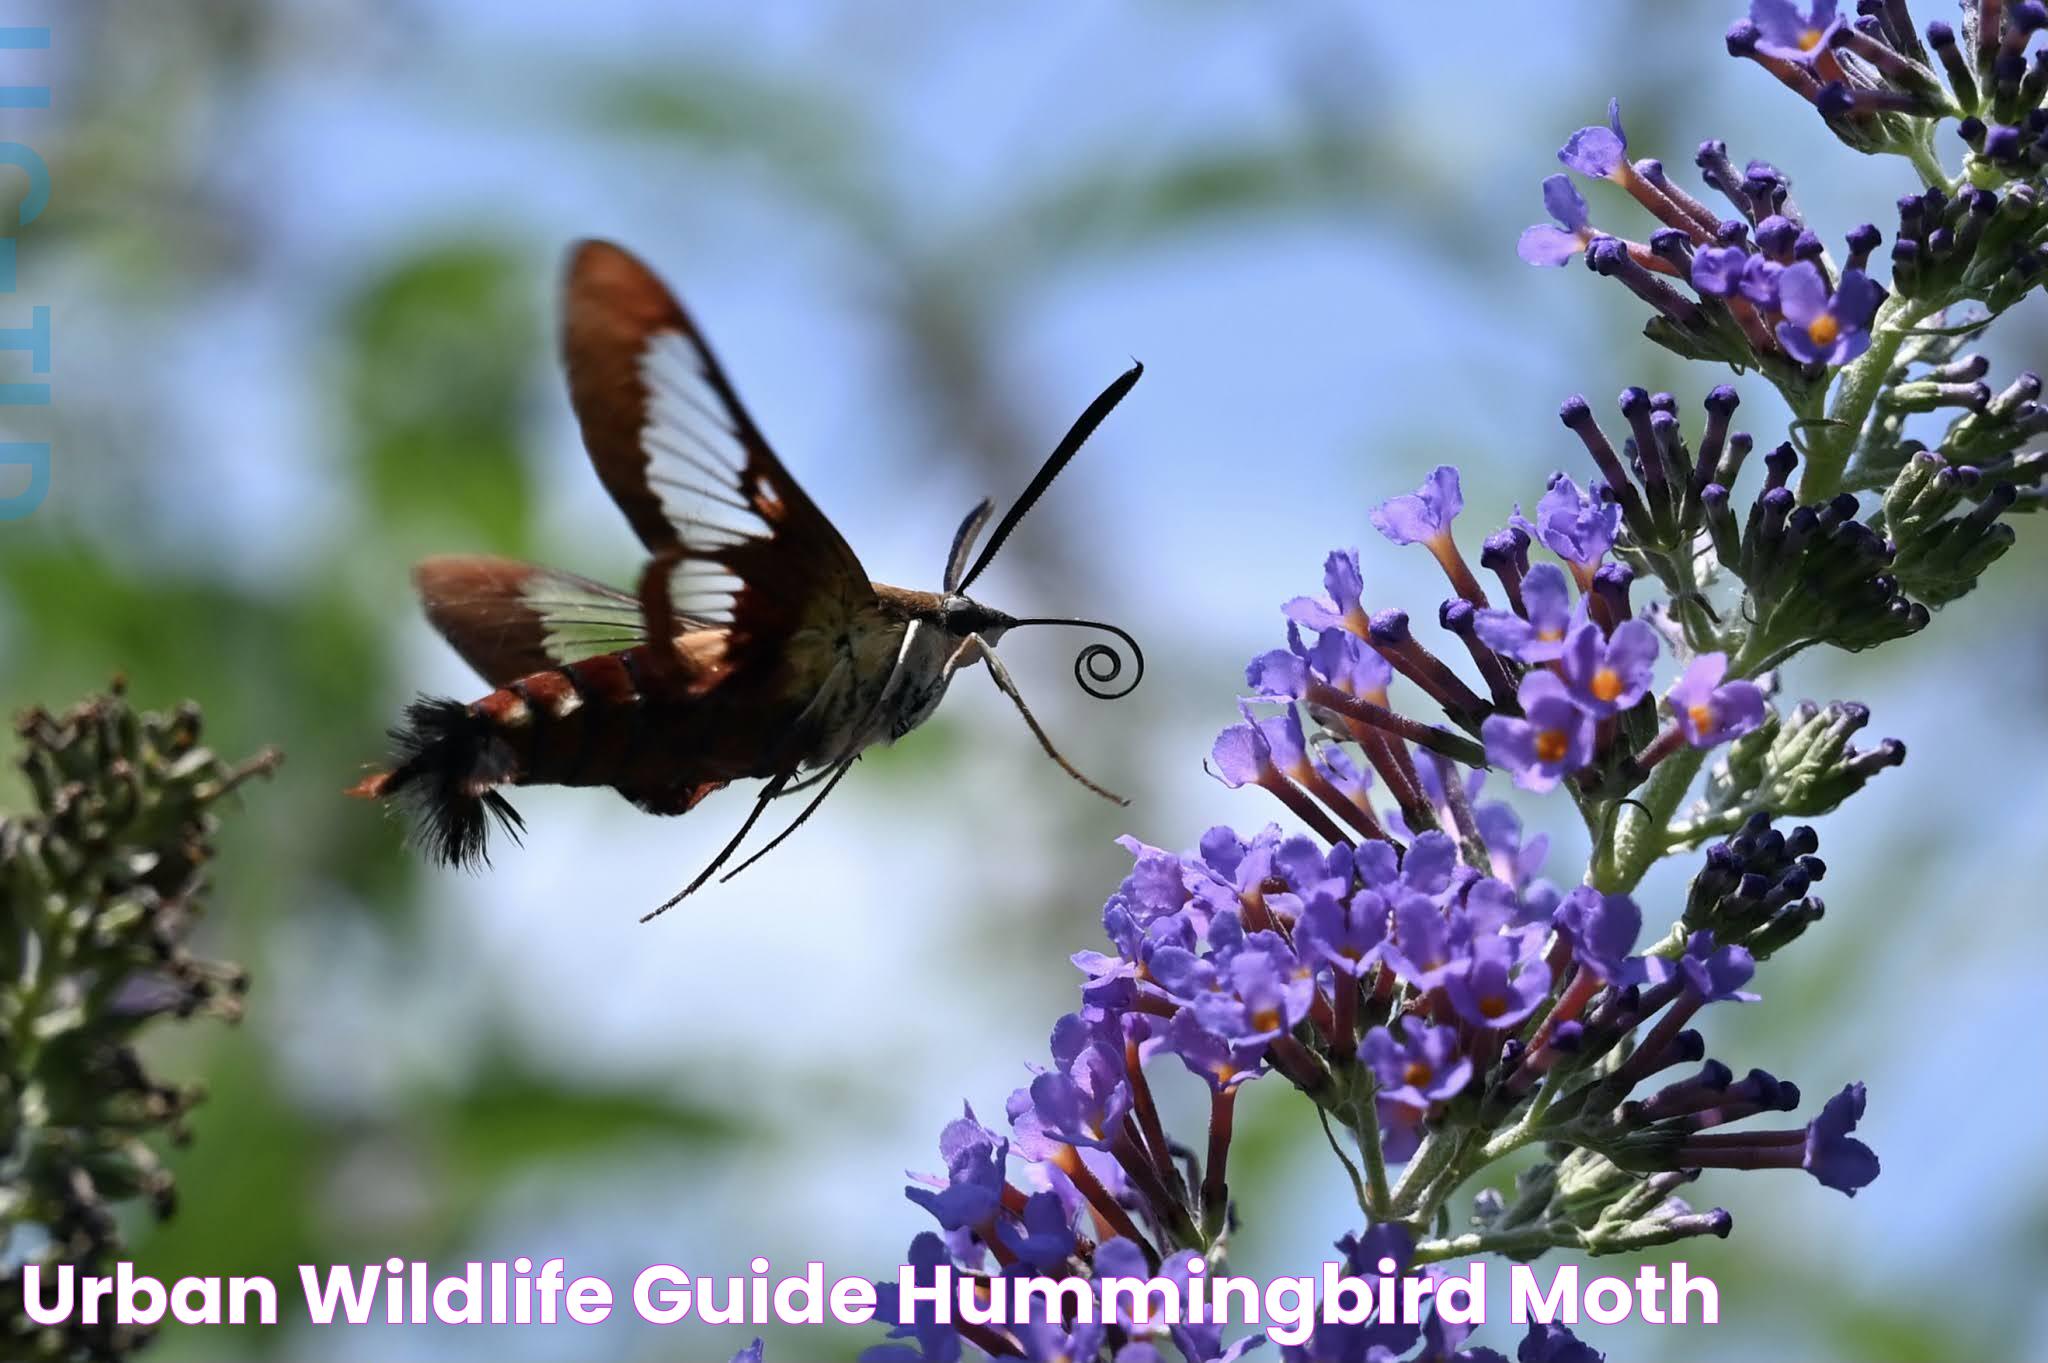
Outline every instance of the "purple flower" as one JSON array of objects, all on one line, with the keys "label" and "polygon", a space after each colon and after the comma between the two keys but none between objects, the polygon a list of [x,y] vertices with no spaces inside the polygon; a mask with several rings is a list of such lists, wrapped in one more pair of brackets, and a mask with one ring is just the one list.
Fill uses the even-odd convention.
[{"label": "purple flower", "polygon": [[[1235,1363],[1247,1350],[1264,1341],[1264,1335],[1253,1333],[1228,1346],[1222,1341],[1223,1325],[1204,1322],[1200,1324],[1185,1323],[1168,1326],[1168,1331],[1187,1363]],[[1157,1275],[1177,1285],[1185,1302],[1196,1276],[1191,1272],[1191,1262],[1202,1255],[1197,1250],[1181,1250],[1167,1257],[1161,1264]],[[1164,1357],[1149,1340],[1137,1339],[1117,1352],[1118,1363],[1164,1363]],[[1075,1363],[1091,1360],[1095,1356],[1075,1354]],[[1141,1259],[1137,1276],[1147,1276]]]},{"label": "purple flower", "polygon": [[1712,931],[1695,931],[1688,939],[1685,951],[1674,960],[1655,958],[1646,964],[1653,983],[1662,983],[1673,978],[1680,979],[1687,994],[1703,1003],[1727,1001],[1754,1002],[1760,997],[1741,988],[1754,976],[1755,962],[1750,952],[1739,946],[1716,947]]},{"label": "purple flower", "polygon": [[756,1338],[751,1343],[734,1354],[728,1363],[763,1363],[764,1341],[760,1338]]},{"label": "purple flower", "polygon": [[[1549,842],[1547,835],[1539,834],[1525,841],[1521,821],[1511,806],[1498,800],[1474,804],[1474,818],[1489,854],[1494,876],[1522,894],[1526,902],[1547,857]],[[1555,888],[1548,889],[1553,901],[1544,910],[1544,917],[1554,905]]]},{"label": "purple flower", "polygon": [[1359,1057],[1375,1071],[1381,1095],[1391,1101],[1426,1110],[1433,1103],[1456,1097],[1471,1082],[1473,1063],[1460,1052],[1456,1028],[1431,1025],[1410,1014],[1399,1019],[1400,1039],[1385,1026],[1375,1027],[1362,1040]]},{"label": "purple flower", "polygon": [[1198,1004],[1213,998],[1222,998],[1226,993],[1224,981],[1216,962],[1199,956],[1192,950],[1177,945],[1160,947],[1149,962],[1153,980],[1170,999],[1183,1003]]},{"label": "purple flower", "polygon": [[[877,1283],[876,1318],[891,1322],[890,1339],[915,1339],[917,1347],[915,1353],[907,1346],[883,1345],[863,1352],[863,1363],[908,1363],[912,1360],[928,1360],[932,1363],[953,1363],[961,1357],[961,1339],[952,1325],[938,1322],[936,1305],[920,1301],[910,1320],[904,1319],[898,1283],[892,1280]],[[924,1232],[914,1238],[904,1262],[912,1268],[912,1281],[923,1287],[935,1282],[939,1266],[951,1267],[951,1259],[943,1241],[936,1233]]]},{"label": "purple flower", "polygon": [[997,1228],[1000,1238],[1022,1261],[1043,1272],[1055,1271],[1077,1248],[1071,1215],[1062,1198],[1055,1192],[1043,1191],[1029,1195],[1015,1226],[1008,1220],[998,1221]]},{"label": "purple flower", "polygon": [[1752,257],[1748,251],[1739,246],[1704,247],[1694,254],[1689,277],[1695,289],[1703,295],[1726,298],[1735,294],[1741,282],[1745,268]]},{"label": "purple flower", "polygon": [[1010,1328],[1030,1363],[1071,1363],[1075,1360],[1093,1359],[1099,1356],[1108,1327],[1101,1323],[1077,1323],[1070,1332],[1060,1322],[1041,1319],[1026,1323],[1015,1323]]},{"label": "purple flower", "polygon": [[1532,1323],[1517,1352],[1517,1363],[1604,1363],[1605,1355],[1580,1340],[1564,1325]]},{"label": "purple flower", "polygon": [[1529,961],[1515,971],[1516,953],[1506,938],[1479,938],[1464,972],[1451,975],[1447,982],[1448,994],[1458,1015],[1474,1026],[1509,1029],[1527,1018],[1548,995],[1551,979],[1549,968],[1541,959]]},{"label": "purple flower", "polygon": [[1629,170],[1626,155],[1627,140],[1620,119],[1618,98],[1610,99],[1607,124],[1590,126],[1575,132],[1558,154],[1558,159],[1568,168],[1592,178],[1620,179]]},{"label": "purple flower", "polygon": [[1563,681],[1548,671],[1528,673],[1519,687],[1518,698],[1526,719],[1497,714],[1486,718],[1481,730],[1488,762],[1506,769],[1518,786],[1541,794],[1554,788],[1563,777],[1587,765],[1593,756],[1595,720],[1572,699]]},{"label": "purple flower", "polygon": [[1347,897],[1325,892],[1311,897],[1296,925],[1294,942],[1304,957],[1326,962],[1343,975],[1355,978],[1363,975],[1379,958],[1387,935],[1388,909],[1385,899],[1375,891],[1364,888]]},{"label": "purple flower", "polygon": [[1371,522],[1394,544],[1422,543],[1432,545],[1447,542],[1452,522],[1463,506],[1459,474],[1455,467],[1442,465],[1435,468],[1414,493],[1394,497],[1382,503],[1370,513]]},{"label": "purple flower", "polygon": [[1817,263],[1802,260],[1786,268],[1778,279],[1778,305],[1784,316],[1776,330],[1777,339],[1788,355],[1802,363],[1844,365],[1863,353],[1870,343],[1869,327],[1884,296],[1883,290],[1860,271],[1845,270],[1832,296]]},{"label": "purple flower", "polygon": [[[1278,826],[1270,825],[1248,843],[1226,826],[1213,827],[1203,834],[1199,847],[1200,860],[1191,870],[1189,892],[1208,912],[1210,918],[1223,913],[1235,914],[1246,904],[1263,895],[1263,886],[1272,874],[1274,853],[1280,841]],[[1191,935],[1172,944],[1191,949],[1195,943]]]},{"label": "purple flower", "polygon": [[1561,656],[1567,636],[1582,607],[1575,606],[1570,581],[1563,570],[1552,564],[1538,564],[1529,569],[1521,584],[1526,619],[1512,611],[1491,609],[1477,611],[1474,625],[1481,640],[1494,649],[1528,664],[1550,662]]},{"label": "purple flower", "polygon": [[1531,525],[1517,513],[1511,522],[1570,564],[1587,571],[1596,566],[1614,544],[1620,521],[1620,508],[1599,483],[1583,494],[1572,479],[1561,473],[1555,475],[1538,504],[1535,523]]},{"label": "purple flower", "polygon": [[907,1198],[929,1211],[946,1231],[979,1227],[993,1217],[1001,1204],[1008,1143],[980,1125],[969,1106],[962,1117],[947,1125],[941,1136],[940,1148],[948,1167],[947,1177],[932,1187],[907,1187]]},{"label": "purple flower", "polygon": [[1865,1110],[1865,1085],[1853,1082],[1825,1104],[1821,1113],[1807,1126],[1803,1167],[1824,1185],[1852,1196],[1877,1177],[1880,1170],[1878,1157],[1867,1145],[1851,1136]]},{"label": "purple flower", "polygon": [[1642,928],[1642,913],[1634,901],[1625,894],[1604,894],[1593,887],[1581,885],[1567,894],[1554,912],[1553,923],[1560,936],[1571,945],[1575,961],[1597,979],[1620,988],[1644,979],[1644,961],[1631,955]]},{"label": "purple flower", "polygon": [[1119,896],[1148,921],[1176,913],[1186,905],[1189,896],[1183,863],[1178,856],[1128,837],[1118,838],[1119,845],[1132,854],[1135,864],[1119,888]]},{"label": "purple flower", "polygon": [[1476,1327],[1471,1323],[1454,1323],[1447,1321],[1441,1313],[1433,1310],[1424,1323],[1422,1349],[1416,1356],[1415,1363],[1508,1363],[1504,1355],[1484,1346],[1461,1347]]},{"label": "purple flower", "polygon": [[1447,835],[1438,831],[1430,831],[1417,836],[1401,861],[1401,884],[1415,894],[1432,897],[1442,895],[1450,886],[1458,864],[1457,844]]},{"label": "purple flower", "polygon": [[1248,664],[1245,671],[1246,683],[1254,695],[1261,697],[1298,699],[1306,692],[1309,676],[1308,658],[1290,649],[1276,649],[1261,654]]},{"label": "purple flower", "polygon": [[1348,799],[1361,808],[1368,807],[1371,773],[1359,767],[1342,748],[1327,744],[1316,753],[1314,761],[1317,773]]},{"label": "purple flower", "polygon": [[1758,307],[1770,311],[1779,310],[1779,284],[1784,271],[1783,266],[1760,255],[1751,255],[1744,266],[1738,288],[1740,295]]},{"label": "purple flower", "polygon": [[1566,174],[1553,174],[1544,180],[1542,189],[1545,206],[1555,224],[1536,224],[1524,230],[1516,247],[1521,260],[1532,265],[1547,267],[1563,266],[1572,256],[1584,251],[1591,237],[1587,203]]},{"label": "purple flower", "polygon": [[1390,1164],[1403,1163],[1412,1156],[1420,1144],[1426,1118],[1423,1111],[1383,1096],[1375,1099],[1375,1112],[1380,1129],[1383,1158]]},{"label": "purple flower", "polygon": [[1766,713],[1763,693],[1754,683],[1743,681],[1721,682],[1727,668],[1726,654],[1716,652],[1698,655],[1664,698],[1675,717],[1687,742],[1698,748],[1711,747],[1751,732],[1762,723]]},{"label": "purple flower", "polygon": [[1383,656],[1347,627],[1326,629],[1321,632],[1315,644],[1303,653],[1310,672],[1338,690],[1382,704],[1393,674],[1391,665]]},{"label": "purple flower", "polygon": [[1589,713],[1603,717],[1630,709],[1647,696],[1660,646],[1654,629],[1642,620],[1621,621],[1611,636],[1605,636],[1598,625],[1588,622],[1573,632],[1559,663],[1572,697]]},{"label": "purple flower", "polygon": [[[1112,1277],[1149,1278],[1151,1270],[1142,1250],[1128,1238],[1118,1236],[1102,1241],[1097,1247],[1092,1264],[1096,1280]],[[1126,1302],[1119,1303],[1116,1323],[1128,1329],[1135,1325]]]},{"label": "purple flower", "polygon": [[1241,1007],[1242,1029],[1234,1040],[1263,1043],[1289,1031],[1306,1016],[1315,994],[1313,974],[1296,971],[1294,961],[1283,946],[1277,951],[1247,949],[1234,955],[1229,962],[1230,979]]},{"label": "purple flower", "polygon": [[1399,979],[1423,991],[1433,989],[1464,964],[1454,942],[1451,925],[1439,908],[1427,898],[1409,893],[1401,898],[1394,910],[1392,938],[1384,949],[1384,957]]},{"label": "purple flower", "polygon": [[1247,722],[1230,726],[1219,734],[1212,747],[1211,759],[1218,779],[1233,789],[1270,780],[1276,775],[1270,746],[1257,723]]},{"label": "purple flower", "polygon": [[1822,52],[1826,51],[1834,34],[1844,22],[1837,15],[1837,0],[1812,0],[1804,11],[1794,0],[1751,0],[1750,17],[1758,32],[1757,50],[1765,55],[1787,61],[1810,63]]},{"label": "purple flower", "polygon": [[1215,774],[1230,788],[1269,782],[1276,773],[1284,773],[1298,780],[1308,779],[1311,770],[1307,753],[1306,736],[1297,710],[1290,704],[1280,715],[1256,718],[1248,704],[1241,701],[1239,707],[1245,722],[1223,730],[1211,748]]},{"label": "purple flower", "polygon": [[1790,265],[1794,259],[1793,253],[1801,231],[1800,224],[1792,218],[1780,213],[1773,213],[1756,224],[1754,236],[1758,249],[1765,257],[1783,265]]},{"label": "purple flower", "polygon": [[1100,1042],[1090,1042],[1063,1067],[1037,1075],[1022,1094],[1024,1101],[1013,1095],[1009,1112],[1020,1139],[1020,1152],[1032,1157],[1023,1144],[1026,1135],[1047,1137],[1068,1145],[1108,1148],[1131,1101],[1123,1055]]},{"label": "purple flower", "polygon": [[1362,577],[1357,550],[1338,550],[1326,558],[1325,575],[1326,598],[1296,597],[1284,605],[1283,612],[1290,621],[1320,630],[1347,629],[1362,636],[1369,628],[1369,621],[1362,607]]},{"label": "purple flower", "polygon": [[1219,1093],[1231,1091],[1262,1073],[1265,1043],[1234,1042],[1204,1026],[1195,1008],[1184,1007],[1169,1021],[1159,1044],[1166,1050],[1181,1059],[1184,1065]]}]

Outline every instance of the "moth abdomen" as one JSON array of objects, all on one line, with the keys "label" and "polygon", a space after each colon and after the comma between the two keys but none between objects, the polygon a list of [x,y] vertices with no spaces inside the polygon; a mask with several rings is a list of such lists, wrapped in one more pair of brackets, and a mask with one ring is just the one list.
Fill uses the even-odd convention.
[{"label": "moth abdomen", "polygon": [[493,820],[516,836],[523,823],[497,786],[539,784],[611,786],[619,783],[642,752],[644,716],[634,649],[580,660],[524,676],[472,703],[423,696],[408,708],[404,723],[392,732],[395,764],[391,770],[371,777],[349,792],[365,798],[398,798],[417,823],[417,838],[437,860],[471,868],[487,861],[488,834]]},{"label": "moth abdomen", "polygon": [[499,724],[476,706],[445,698],[421,697],[408,706],[403,724],[391,731],[396,761],[391,771],[370,776],[348,792],[361,798],[397,799],[415,823],[415,839],[438,861],[459,867],[475,867],[487,862],[488,835],[493,820],[516,838],[524,825],[518,813],[495,788],[517,779],[520,758]]}]

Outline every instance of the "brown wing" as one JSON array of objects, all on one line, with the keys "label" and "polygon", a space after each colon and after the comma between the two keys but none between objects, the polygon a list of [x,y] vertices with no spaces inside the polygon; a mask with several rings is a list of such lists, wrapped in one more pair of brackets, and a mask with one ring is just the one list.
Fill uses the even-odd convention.
[{"label": "brown wing", "polygon": [[[726,629],[721,675],[773,665],[799,630],[842,636],[859,616],[875,611],[874,594],[855,554],[770,450],[699,332],[662,282],[636,258],[609,242],[584,241],[571,250],[565,281],[564,358],[571,396],[588,451],[599,477],[651,555],[638,594],[649,638],[674,638],[684,617]],[[673,658],[676,676],[704,684],[707,674]]]},{"label": "brown wing", "polygon": [[524,676],[592,656],[631,647],[645,641],[643,617],[636,598],[585,578],[503,558],[488,556],[438,556],[422,561],[414,570],[414,581],[430,622],[487,682],[498,687]]}]

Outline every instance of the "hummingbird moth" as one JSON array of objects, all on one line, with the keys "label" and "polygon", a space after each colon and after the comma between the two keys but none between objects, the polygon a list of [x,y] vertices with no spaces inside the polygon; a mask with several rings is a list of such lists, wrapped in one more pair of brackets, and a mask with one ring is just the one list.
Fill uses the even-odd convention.
[{"label": "hummingbird moth", "polygon": [[694,892],[733,857],[772,801],[817,790],[785,830],[725,876],[735,875],[801,827],[869,745],[897,740],[932,714],[958,670],[982,662],[1050,757],[1085,787],[1121,804],[1061,755],[1024,702],[993,647],[1010,629],[1065,624],[1110,632],[1132,652],[1133,677],[1115,690],[1125,660],[1107,643],[1091,643],[1075,661],[1076,680],[1097,698],[1126,696],[1143,676],[1143,655],[1128,632],[1098,620],[1011,617],[966,595],[1019,522],[1143,372],[1135,362],[1086,408],[970,561],[995,504],[984,499],[958,527],[937,593],[871,582],[850,546],[773,454],[692,320],[650,268],[618,246],[592,239],[571,249],[565,276],[562,349],[570,396],[594,470],[649,555],[631,594],[557,570],[491,556],[430,557],[413,574],[430,622],[494,690],[474,703],[421,696],[394,731],[395,765],[360,782],[349,794],[407,805],[425,849],[444,864],[481,865],[493,821],[516,837],[524,825],[499,788],[534,784],[609,787],[650,813],[682,815],[734,780],[766,781],[738,831],[695,879],[647,918]]}]

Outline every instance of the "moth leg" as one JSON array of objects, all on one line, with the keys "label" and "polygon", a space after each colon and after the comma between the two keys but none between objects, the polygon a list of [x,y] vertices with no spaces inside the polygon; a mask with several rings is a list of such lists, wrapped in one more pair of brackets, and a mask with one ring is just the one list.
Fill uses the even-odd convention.
[{"label": "moth leg", "polygon": [[1015,705],[1046,753],[1070,776],[1089,790],[1120,806],[1129,806],[1129,800],[1106,789],[1081,773],[1057,749],[1033,715],[992,647],[978,634],[970,634],[945,665],[947,675],[978,657],[986,663],[989,674],[996,685]]},{"label": "moth leg", "polygon": [[[780,792],[777,798],[786,798],[809,791],[821,783],[831,779],[837,767],[837,763],[807,773],[802,779],[787,786]],[[855,760],[859,759],[856,753]]]},{"label": "moth leg", "polygon": [[856,752],[838,762],[829,772],[824,786],[787,827],[743,862],[720,878],[722,883],[733,878],[775,849],[808,820],[857,761],[860,754]]},{"label": "moth leg", "polygon": [[[877,697],[853,728],[854,738],[851,750],[836,759],[823,774],[825,785],[787,827],[766,845],[721,878],[721,883],[733,878],[778,846],[806,822],[858,760],[865,745],[864,737],[901,687],[905,664],[918,631],[923,627],[919,622],[912,622],[906,631],[895,666]],[[808,785],[820,779],[821,773],[814,773],[801,784]]]},{"label": "moth leg", "polygon": [[792,773],[784,773],[772,778],[757,798],[753,808],[739,829],[708,865],[684,888],[654,910],[640,918],[642,924],[662,914],[701,887],[737,850],[770,803],[788,782]]}]

